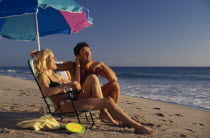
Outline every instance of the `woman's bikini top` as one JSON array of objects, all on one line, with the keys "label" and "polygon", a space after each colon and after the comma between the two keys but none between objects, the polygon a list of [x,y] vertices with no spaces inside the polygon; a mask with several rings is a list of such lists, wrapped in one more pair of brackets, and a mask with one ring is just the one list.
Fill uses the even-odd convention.
[{"label": "woman's bikini top", "polygon": [[[51,80],[50,81],[49,87],[56,87],[62,85],[60,83],[52,81],[49,77],[49,76],[47,77]],[[57,78],[58,79],[56,76],[57,75],[52,74]]]}]

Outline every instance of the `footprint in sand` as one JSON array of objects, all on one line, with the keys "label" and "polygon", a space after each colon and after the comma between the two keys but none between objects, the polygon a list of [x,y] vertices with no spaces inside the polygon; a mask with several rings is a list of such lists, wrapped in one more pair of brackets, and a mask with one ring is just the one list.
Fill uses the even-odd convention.
[{"label": "footprint in sand", "polygon": [[195,125],[206,126],[204,124],[200,123],[193,123],[191,124]]},{"label": "footprint in sand", "polygon": [[15,106],[11,106],[10,109],[15,109]]},{"label": "footprint in sand", "polygon": [[[136,122],[141,124],[142,125],[146,126],[153,127],[156,125],[154,124],[149,122],[137,121]],[[124,123],[119,124],[128,128],[132,128],[131,127]],[[157,125],[157,127],[158,127],[158,126]]]},{"label": "footprint in sand", "polygon": [[159,110],[161,109],[157,107],[156,107],[152,109]]},{"label": "footprint in sand", "polygon": [[187,130],[195,133],[196,132],[191,129],[185,129]]},{"label": "footprint in sand", "polygon": [[36,105],[32,104],[34,105],[27,105],[31,107],[36,107]]},{"label": "footprint in sand", "polygon": [[26,95],[28,93],[24,92],[19,93],[22,95]]},{"label": "footprint in sand", "polygon": [[164,117],[166,116],[162,113],[156,113],[155,115],[162,117]]},{"label": "footprint in sand", "polygon": [[127,104],[134,104],[136,102],[127,101],[126,105]]},{"label": "footprint in sand", "polygon": [[204,124],[200,123],[198,124],[201,126],[206,126]]},{"label": "footprint in sand", "polygon": [[174,121],[170,120],[169,121],[170,123],[174,123]]},{"label": "footprint in sand", "polygon": [[180,117],[185,117],[181,114],[173,114]]},{"label": "footprint in sand", "polygon": [[186,135],[182,134],[180,134],[180,137],[188,137]]},{"label": "footprint in sand", "polygon": [[2,129],[1,127],[0,132],[1,133],[10,133],[10,130],[6,128],[4,128]]},{"label": "footprint in sand", "polygon": [[[170,120],[168,120],[170,123],[174,123],[174,121]],[[161,120],[164,122],[167,122],[167,120]]]},{"label": "footprint in sand", "polygon": [[154,127],[156,125],[152,123],[150,123],[141,122],[139,123],[145,126]]}]

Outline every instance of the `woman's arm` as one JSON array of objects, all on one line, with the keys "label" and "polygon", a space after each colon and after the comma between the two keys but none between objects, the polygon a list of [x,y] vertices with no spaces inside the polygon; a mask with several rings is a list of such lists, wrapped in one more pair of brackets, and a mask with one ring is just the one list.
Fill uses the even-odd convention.
[{"label": "woman's arm", "polygon": [[62,83],[67,83],[72,82],[68,79],[63,77],[58,74],[56,74],[56,77],[60,79],[58,80],[61,80]]},{"label": "woman's arm", "polygon": [[48,77],[46,75],[42,74],[39,76],[39,80],[40,86],[45,96],[49,97],[50,96],[57,94],[61,92],[65,92],[65,88],[69,87],[73,88],[77,88],[80,87],[79,83],[75,81],[74,82],[70,82],[70,80],[68,83],[62,84],[59,86],[50,88],[49,85],[50,81]]},{"label": "woman's arm", "polygon": [[61,79],[61,82],[66,84],[67,83],[74,83],[75,86],[74,86],[70,88],[77,89],[81,89],[81,87],[77,80],[71,81],[70,80],[63,77],[58,74],[56,74],[56,76],[60,81]]}]

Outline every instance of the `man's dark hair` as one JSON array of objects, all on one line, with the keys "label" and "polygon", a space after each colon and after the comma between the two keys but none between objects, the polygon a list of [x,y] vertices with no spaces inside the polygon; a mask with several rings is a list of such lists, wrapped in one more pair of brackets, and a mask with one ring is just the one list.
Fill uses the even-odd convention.
[{"label": "man's dark hair", "polygon": [[82,48],[84,47],[88,47],[89,49],[89,45],[85,42],[81,42],[77,44],[74,48],[74,52],[75,56],[77,56]]}]

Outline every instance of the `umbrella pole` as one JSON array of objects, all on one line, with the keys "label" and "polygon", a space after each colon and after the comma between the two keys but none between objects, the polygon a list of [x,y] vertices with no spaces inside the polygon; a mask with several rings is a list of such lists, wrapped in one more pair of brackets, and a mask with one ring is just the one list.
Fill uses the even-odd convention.
[{"label": "umbrella pole", "polygon": [[[37,16],[38,10],[35,14],[35,19],[36,29],[36,33],[37,41],[38,51],[40,51],[40,40],[39,33],[38,24],[38,20]],[[46,110],[45,101],[43,104],[43,109],[44,107],[43,111],[44,109],[44,115],[46,115]]]},{"label": "umbrella pole", "polygon": [[40,51],[40,39],[39,34],[38,21],[37,15],[38,11],[35,13],[35,19],[36,29],[36,33],[37,41],[38,51]]}]

